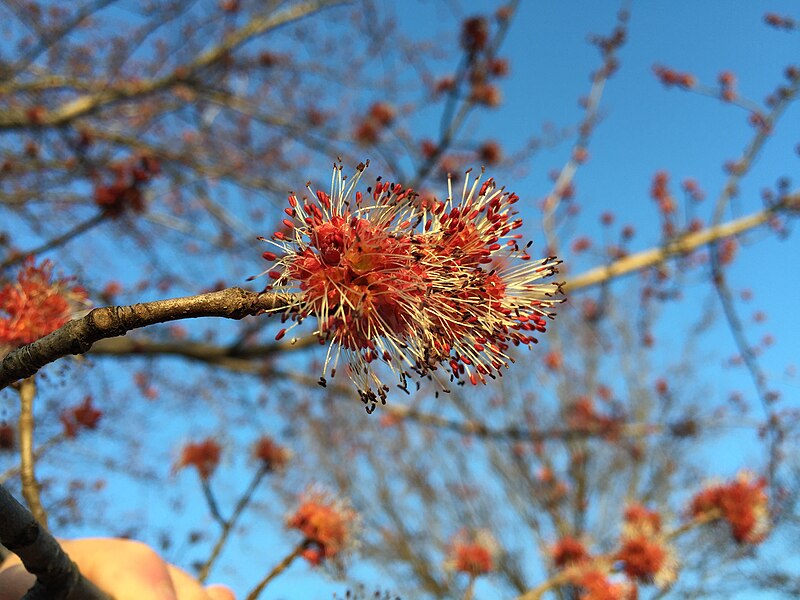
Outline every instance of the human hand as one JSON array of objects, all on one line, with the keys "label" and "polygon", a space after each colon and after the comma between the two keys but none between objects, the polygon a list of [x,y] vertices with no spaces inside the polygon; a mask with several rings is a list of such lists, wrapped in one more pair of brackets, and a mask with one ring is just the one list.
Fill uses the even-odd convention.
[{"label": "human hand", "polygon": [[[227,587],[214,585],[203,588],[192,576],[175,566],[167,563],[151,548],[143,543],[129,540],[104,538],[87,538],[60,542],[64,550],[77,565],[83,575],[116,600],[236,600],[233,594]],[[19,600],[35,582],[35,577],[26,571],[17,557],[12,555],[0,567],[0,600]]]}]

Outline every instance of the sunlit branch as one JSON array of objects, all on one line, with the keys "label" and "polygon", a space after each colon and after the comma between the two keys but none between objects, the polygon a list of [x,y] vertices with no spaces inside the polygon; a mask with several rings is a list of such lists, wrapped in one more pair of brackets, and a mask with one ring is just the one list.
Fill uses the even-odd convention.
[{"label": "sunlit branch", "polygon": [[248,316],[291,307],[291,298],[286,295],[259,293],[237,288],[229,288],[224,290],[193,296],[136,304],[128,306],[116,306],[93,309],[83,318],[73,320],[47,336],[11,352],[4,358],[0,367],[0,390],[18,380],[33,375],[43,366],[65,356],[85,353],[99,340],[123,335],[129,331],[158,323],[198,317],[218,317],[238,320]]},{"label": "sunlit branch", "polygon": [[20,477],[22,485],[22,493],[35,519],[44,529],[48,528],[47,514],[41,502],[40,491],[41,487],[35,476],[34,464],[33,437],[34,428],[33,403],[36,392],[36,386],[33,377],[28,377],[19,384],[20,411],[19,420],[20,452]]},{"label": "sunlit branch", "polygon": [[699,248],[719,240],[734,236],[755,228],[766,223],[778,213],[784,210],[795,212],[800,211],[800,192],[786,197],[779,203],[772,207],[744,217],[722,224],[708,227],[700,231],[686,234],[676,238],[661,246],[643,251],[621,258],[606,266],[597,267],[574,277],[569,278],[564,288],[567,293],[586,288],[663,263],[670,258],[686,255]]}]

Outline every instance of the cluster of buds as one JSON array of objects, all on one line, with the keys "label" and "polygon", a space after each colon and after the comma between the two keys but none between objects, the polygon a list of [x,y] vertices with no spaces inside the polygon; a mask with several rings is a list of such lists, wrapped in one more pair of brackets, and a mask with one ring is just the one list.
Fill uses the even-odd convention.
[{"label": "cluster of buds", "polygon": [[764,20],[767,25],[780,29],[789,30],[800,27],[800,23],[791,17],[771,12],[764,14]]},{"label": "cluster of buds", "polygon": [[696,518],[717,518],[728,522],[734,540],[740,544],[757,544],[764,540],[769,530],[769,513],[768,498],[765,491],[766,483],[765,479],[757,479],[747,472],[741,472],[733,482],[725,484],[716,484],[709,486],[695,495],[690,505],[690,513]]},{"label": "cluster of buds", "polygon": [[653,68],[654,73],[664,85],[668,87],[675,86],[688,89],[694,87],[697,82],[695,76],[689,73],[682,73],[668,67],[656,65]]},{"label": "cluster of buds", "polygon": [[71,280],[62,278],[54,280],[52,276],[52,264],[47,260],[37,266],[30,257],[25,262],[15,281],[10,282],[0,288],[0,353],[28,344],[54,331],[70,320],[74,312],[87,304],[87,293],[83,288],[74,284]]},{"label": "cluster of buds", "polygon": [[143,186],[160,173],[160,165],[157,159],[147,156],[141,156],[128,161],[111,165],[110,170],[113,176],[111,183],[97,183],[94,192],[95,204],[110,216],[116,217],[122,215],[125,211],[130,210],[138,213],[143,211],[145,206]]},{"label": "cluster of buds", "polygon": [[[379,179],[365,194],[354,190],[366,166],[361,164],[352,181],[343,176],[341,166],[334,167],[330,194],[309,189],[311,197],[289,195],[285,230],[276,232],[270,241],[281,253],[267,251],[262,256],[274,265],[264,272],[274,281],[265,290],[296,293],[283,318],[296,320],[291,328],[310,316],[316,317],[319,342],[329,345],[320,384],[326,385],[325,374],[333,377],[344,354],[349,377],[353,380],[369,413],[386,400],[389,387],[382,382],[373,365],[382,361],[396,374],[400,388],[406,390],[410,377],[429,377],[433,371],[444,367],[457,382],[485,383],[514,361],[509,348],[537,343],[536,332],[545,332],[548,319],[554,317],[553,307],[562,301],[559,284],[538,281],[556,274],[559,261],[552,257],[533,261],[528,251],[531,243],[520,245],[521,234],[512,233],[523,224],[511,209],[519,197],[495,186],[494,179],[466,178],[459,203],[455,201],[449,184],[447,200],[422,199],[412,190]],[[275,338],[281,339],[290,328],[283,328]]]},{"label": "cluster of buds", "polygon": [[669,183],[670,177],[668,173],[662,170],[657,172],[654,176],[652,181],[650,194],[652,199],[657,203],[658,209],[662,219],[662,233],[666,239],[673,237],[677,233],[676,229],[675,216],[677,208],[675,200],[669,189]]},{"label": "cluster of buds", "polygon": [[342,553],[353,548],[356,544],[356,535],[360,522],[358,515],[347,501],[318,486],[312,486],[306,490],[296,511],[286,519],[286,527],[300,531],[305,537],[305,549],[301,555],[315,567],[325,561],[341,558]]},{"label": "cluster of buds", "polygon": [[[464,20],[462,24],[461,37],[461,45],[466,54],[467,60],[466,81],[469,85],[468,98],[472,102],[490,107],[496,107],[501,103],[502,99],[501,93],[494,81],[508,75],[509,69],[508,60],[496,57],[490,43],[491,36],[489,20],[481,16],[475,16]],[[445,92],[455,92],[457,85],[456,77],[446,76],[437,81],[434,86],[434,93],[438,95]],[[498,16],[498,20],[501,24],[508,19],[508,14],[502,17]]]},{"label": "cluster of buds", "polygon": [[724,71],[719,74],[718,79],[720,86],[720,98],[728,102],[734,101],[737,97],[736,84],[736,78],[735,74],[729,71]]}]

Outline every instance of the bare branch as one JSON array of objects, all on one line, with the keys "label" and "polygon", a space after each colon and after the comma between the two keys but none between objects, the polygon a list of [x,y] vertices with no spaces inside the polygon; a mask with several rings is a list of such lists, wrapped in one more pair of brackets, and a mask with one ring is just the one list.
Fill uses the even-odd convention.
[{"label": "bare branch", "polygon": [[93,309],[83,318],[72,320],[54,332],[30,344],[13,351],[4,358],[0,370],[0,390],[18,380],[35,374],[40,368],[64,356],[82,354],[88,351],[94,343],[102,339],[120,336],[131,330],[158,323],[190,318],[207,317],[219,317],[239,320],[244,317],[291,307],[291,296],[253,292],[239,288],[229,288],[224,290],[199,295],[124,306],[116,306]]}]

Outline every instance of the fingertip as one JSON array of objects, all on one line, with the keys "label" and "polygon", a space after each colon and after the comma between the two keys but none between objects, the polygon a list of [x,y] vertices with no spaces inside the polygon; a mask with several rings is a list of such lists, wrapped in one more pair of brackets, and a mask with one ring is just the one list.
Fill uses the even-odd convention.
[{"label": "fingertip", "polygon": [[212,584],[205,588],[211,600],[236,600],[233,592],[226,586],[218,584]]}]

